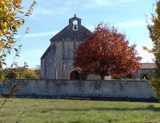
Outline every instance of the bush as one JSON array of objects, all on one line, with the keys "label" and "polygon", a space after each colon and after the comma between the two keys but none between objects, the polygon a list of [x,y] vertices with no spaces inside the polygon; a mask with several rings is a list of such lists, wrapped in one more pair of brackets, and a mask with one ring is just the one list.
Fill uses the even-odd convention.
[{"label": "bush", "polygon": [[140,80],[143,81],[148,81],[148,78],[147,80],[145,76],[144,79]]},{"label": "bush", "polygon": [[121,79],[121,81],[140,81],[140,78],[130,78],[132,79],[128,78],[124,78],[126,79]]},{"label": "bush", "polygon": [[36,74],[34,70],[26,68],[20,67],[16,67],[18,68],[9,69],[7,74],[5,75],[7,79],[38,79],[41,78],[37,75]]}]

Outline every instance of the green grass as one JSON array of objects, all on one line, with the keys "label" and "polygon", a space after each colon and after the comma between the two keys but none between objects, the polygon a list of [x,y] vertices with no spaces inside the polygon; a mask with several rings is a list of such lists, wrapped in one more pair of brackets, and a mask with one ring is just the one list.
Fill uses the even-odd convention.
[{"label": "green grass", "polygon": [[[19,123],[107,123],[111,122],[115,123],[134,122],[156,122],[156,123],[160,122],[160,103],[149,103],[127,102],[122,102],[100,101],[88,101],[72,100],[50,99],[8,99],[5,105],[4,106],[0,111],[0,123],[16,123],[17,119],[18,121],[22,115],[24,111],[27,111],[22,119],[23,120]],[[0,105],[2,104],[4,99],[0,99]]]}]

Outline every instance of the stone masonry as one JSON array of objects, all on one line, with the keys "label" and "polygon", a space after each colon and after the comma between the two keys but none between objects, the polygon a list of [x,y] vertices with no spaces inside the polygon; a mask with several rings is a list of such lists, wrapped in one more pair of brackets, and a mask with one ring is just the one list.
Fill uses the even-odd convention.
[{"label": "stone masonry", "polygon": [[105,81],[95,80],[87,80],[83,81],[77,80],[63,80],[43,79],[39,79],[33,80],[35,79],[27,80],[18,80],[14,79],[16,80],[9,80],[10,84],[6,84],[5,82],[1,83],[0,84],[1,91],[0,94],[8,94],[16,84],[19,85],[19,90],[17,94],[16,92],[16,97],[29,98],[69,98],[74,99],[76,96],[78,100],[79,99],[88,98],[88,99],[97,98],[102,98],[100,99],[109,98],[115,98],[120,99],[118,98],[131,99],[146,100],[155,101],[156,99],[154,96],[155,91],[153,90],[148,81],[115,81],[109,80]]}]

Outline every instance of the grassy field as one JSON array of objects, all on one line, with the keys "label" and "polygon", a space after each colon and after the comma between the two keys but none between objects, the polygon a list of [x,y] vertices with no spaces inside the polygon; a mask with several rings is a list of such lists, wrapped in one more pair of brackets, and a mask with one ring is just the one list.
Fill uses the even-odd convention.
[{"label": "grassy field", "polygon": [[[21,117],[24,111],[26,111],[22,120],[20,123],[104,123],[111,122],[115,123],[134,122],[156,122],[156,123],[160,122],[160,103],[149,103],[127,102],[123,102],[101,101],[88,101],[72,100],[50,99],[7,99],[7,101],[3,108],[0,111],[0,123],[16,123]],[[0,105],[2,105],[4,99],[0,99]]]}]

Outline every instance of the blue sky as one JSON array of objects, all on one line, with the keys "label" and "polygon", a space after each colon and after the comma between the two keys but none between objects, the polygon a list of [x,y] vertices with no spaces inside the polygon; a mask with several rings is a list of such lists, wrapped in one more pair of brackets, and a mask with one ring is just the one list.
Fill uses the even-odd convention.
[{"label": "blue sky", "polygon": [[[69,24],[69,19],[73,17],[75,13],[82,21],[82,25],[89,29],[89,30],[94,31],[94,27],[101,22],[112,25],[114,24],[118,29],[120,33],[126,34],[126,36],[129,41],[129,45],[137,44],[136,50],[142,58],[143,58],[141,62],[144,63],[148,62],[151,63],[154,56],[142,50],[142,46],[146,46],[149,48],[153,47],[151,39],[149,37],[149,33],[146,26],[146,21],[147,19],[144,14],[148,15],[148,20],[150,20],[152,10],[154,13],[155,7],[154,10],[152,5],[156,0],[45,0],[47,1],[41,0],[36,0],[37,4],[34,8],[31,17],[25,17],[25,24],[18,31],[18,35],[16,35],[16,39],[17,38],[22,35],[25,31],[27,27],[30,27],[30,33],[26,34],[15,46],[16,47],[21,44],[23,45],[20,55],[21,56],[16,58],[15,62],[18,62],[18,66],[22,66],[25,61],[29,66],[29,68],[33,68],[37,65],[40,65],[40,59],[43,54],[50,44],[50,40],[54,35],[60,31]],[[33,1],[31,0],[23,0],[23,6],[25,12],[29,8]],[[6,59],[7,67],[9,67],[13,60],[14,50],[11,55]]]}]

